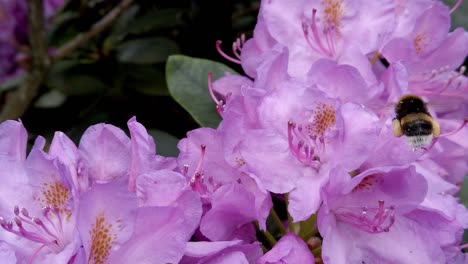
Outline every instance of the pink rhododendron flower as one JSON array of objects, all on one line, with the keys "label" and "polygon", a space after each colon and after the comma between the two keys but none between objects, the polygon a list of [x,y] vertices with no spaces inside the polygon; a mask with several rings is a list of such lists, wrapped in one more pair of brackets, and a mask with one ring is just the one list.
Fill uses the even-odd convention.
[{"label": "pink rhododendron flower", "polygon": [[[193,233],[195,225],[189,223],[198,223],[200,215],[185,215],[185,210],[191,211],[190,207],[197,199],[191,199],[189,203],[175,207],[154,207],[148,206],[138,207],[136,194],[128,192],[126,185],[114,182],[105,184],[96,184],[81,198],[78,223],[78,229],[83,239],[83,244],[88,262],[95,263],[121,263],[138,262],[177,263],[183,256],[187,242]],[[112,201],[108,200],[112,196]]]},{"label": "pink rhododendron flower", "polygon": [[8,121],[0,125],[3,136],[0,146],[1,151],[0,162],[4,169],[0,175],[4,184],[2,184],[0,211],[0,222],[1,228],[0,239],[8,243],[15,252],[16,257],[19,261],[38,262],[67,262],[74,257],[78,250],[81,242],[76,229],[78,198],[72,184],[69,172],[57,157],[45,153],[42,149],[45,142],[43,138],[38,138],[29,155],[25,159],[27,135],[25,130],[20,122]]},{"label": "pink rhododendron flower", "polygon": [[[449,33],[450,15],[460,2],[451,10],[439,1],[422,0],[410,1],[313,0],[287,1],[265,0],[262,4],[252,39],[241,37],[233,44],[234,58],[224,54],[218,41],[216,48],[223,56],[242,66],[248,77],[227,73],[216,81],[208,74],[208,90],[223,121],[217,128],[201,128],[190,131],[178,144],[180,155],[172,158],[157,155],[157,140],[150,136],[144,126],[133,117],[127,122],[129,134],[111,124],[97,124],[87,129],[77,147],[64,133],[56,132],[47,153],[43,150],[46,143],[44,138],[38,137],[27,156],[27,132],[19,121],[6,121],[0,125],[0,159],[2,183],[0,191],[0,258],[6,263],[194,263],[202,264],[321,263],[467,263],[466,245],[462,244],[463,232],[468,226],[468,209],[455,197],[467,172],[467,79],[464,67],[458,68],[468,53],[468,36],[462,28]],[[395,104],[406,94],[419,95],[426,104],[429,112],[397,119],[400,123],[413,121],[422,116],[439,124],[441,133],[435,133],[427,146],[408,145],[408,136],[394,137]],[[61,6],[59,1],[46,2],[46,13]],[[17,25],[8,19],[1,27],[12,32]],[[0,47],[0,54],[12,56],[10,41],[10,46]],[[16,68],[1,64],[0,71],[11,72]],[[10,39],[12,33],[1,32],[0,39]]]},{"label": "pink rhododendron flower", "polygon": [[[224,240],[231,236],[231,232],[245,224],[249,224],[251,231],[249,237],[254,233],[250,221],[257,220],[262,227],[265,228],[265,221],[271,207],[271,201],[268,193],[260,189],[255,182],[254,182],[240,171],[226,162],[224,156],[222,139],[217,131],[212,129],[205,128],[191,131],[186,139],[181,140],[179,144],[180,154],[178,159],[179,167],[184,170],[184,175],[188,178],[188,182],[191,188],[199,194],[207,205],[211,203],[211,210],[202,218],[201,229],[202,233],[213,241]],[[229,213],[236,215],[227,216],[226,210],[229,206],[233,206],[232,210],[228,210]],[[222,228],[211,228],[218,222],[222,225]],[[228,218],[232,222],[232,227],[228,227],[227,222]],[[238,200],[239,196],[245,197],[243,201]],[[216,206],[219,201],[221,204]],[[214,231],[218,234],[211,233]]]}]

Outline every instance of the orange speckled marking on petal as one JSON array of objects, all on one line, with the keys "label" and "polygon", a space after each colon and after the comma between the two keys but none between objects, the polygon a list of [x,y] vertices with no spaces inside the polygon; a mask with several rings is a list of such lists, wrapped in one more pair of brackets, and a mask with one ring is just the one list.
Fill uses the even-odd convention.
[{"label": "orange speckled marking on petal", "polygon": [[335,109],[331,106],[326,104],[320,103],[314,111],[313,115],[313,119],[312,123],[306,126],[307,132],[310,136],[323,136],[327,130],[336,124],[336,113]]},{"label": "orange speckled marking on petal", "polygon": [[42,183],[41,188],[41,195],[38,199],[42,207],[50,206],[50,207],[59,209],[59,213],[65,213],[67,216],[67,220],[71,215],[71,211],[67,208],[69,200],[71,197],[69,188],[62,183],[57,181],[53,182],[48,182]]},{"label": "orange speckled marking on petal", "polygon": [[103,214],[97,216],[94,224],[89,232],[91,237],[91,245],[89,258],[87,263],[100,264],[104,264],[108,257],[113,244],[117,238],[117,235],[113,231],[114,225],[108,222]]},{"label": "orange speckled marking on petal", "polygon": [[344,13],[344,9],[342,3],[342,1],[324,0],[320,3],[323,5],[324,9],[324,22],[326,27],[334,27],[337,33],[339,30],[341,19]]},{"label": "orange speckled marking on petal", "polygon": [[352,192],[365,191],[371,191],[374,187],[379,185],[383,182],[382,175],[378,174],[374,174],[376,175],[371,175],[364,178],[357,186],[353,188]]},{"label": "orange speckled marking on petal", "polygon": [[417,54],[420,54],[425,48],[428,44],[428,40],[429,41],[425,33],[423,32],[419,32],[415,37],[413,41],[413,45]]}]

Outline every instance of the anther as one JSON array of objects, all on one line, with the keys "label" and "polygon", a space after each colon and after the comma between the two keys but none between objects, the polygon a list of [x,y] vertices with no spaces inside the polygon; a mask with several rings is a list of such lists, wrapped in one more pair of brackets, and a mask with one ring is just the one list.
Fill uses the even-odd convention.
[{"label": "anther", "polygon": [[14,214],[18,216],[20,212],[19,207],[18,206],[14,206]]},{"label": "anther", "polygon": [[29,213],[26,208],[22,208],[21,210],[21,214],[24,216],[29,218]]},{"label": "anther", "polygon": [[218,40],[216,42],[216,48],[219,54],[226,59],[234,63],[241,64],[241,61],[230,56],[223,52],[221,48],[222,41]]}]

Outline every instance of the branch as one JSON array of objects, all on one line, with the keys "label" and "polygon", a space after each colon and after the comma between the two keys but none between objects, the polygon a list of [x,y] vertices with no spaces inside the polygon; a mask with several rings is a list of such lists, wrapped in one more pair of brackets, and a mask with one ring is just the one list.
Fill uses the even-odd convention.
[{"label": "branch", "polygon": [[17,119],[24,115],[31,103],[38,94],[39,88],[47,73],[50,63],[50,59],[54,62],[61,60],[94,37],[99,34],[113,24],[118,17],[132,4],[133,0],[124,0],[100,20],[93,25],[90,30],[79,34],[59,48],[56,51],[50,58],[47,55],[47,46],[44,28],[43,5],[43,0],[27,0],[28,4],[28,12],[29,34],[32,61],[31,68],[27,74],[23,83],[14,91],[8,93],[0,114],[0,122],[10,119]]},{"label": "branch", "polygon": [[52,59],[55,61],[63,59],[92,38],[100,33],[109,27],[123,12],[125,10],[132,4],[133,0],[123,0],[120,4],[115,7],[106,15],[92,26],[89,31],[81,33],[76,36],[61,47],[57,49],[55,53],[52,55]]},{"label": "branch", "polygon": [[37,96],[40,85],[42,82],[46,72],[49,61],[47,55],[47,46],[44,28],[43,5],[43,0],[27,0],[28,4],[28,17],[29,39],[31,50],[31,67],[24,81],[17,90],[16,90],[7,94],[5,103],[0,114],[0,122],[9,119],[16,119],[22,116],[28,108],[33,99]]}]

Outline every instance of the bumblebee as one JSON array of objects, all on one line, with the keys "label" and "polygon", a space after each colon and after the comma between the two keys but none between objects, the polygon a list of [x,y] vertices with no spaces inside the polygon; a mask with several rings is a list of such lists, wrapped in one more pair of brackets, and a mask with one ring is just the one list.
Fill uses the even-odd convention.
[{"label": "bumblebee", "polygon": [[432,141],[433,138],[437,138],[440,134],[440,127],[437,121],[432,118],[427,109],[426,103],[419,97],[415,95],[405,95],[399,99],[395,106],[395,114],[396,116],[393,121],[393,134],[397,137],[405,136],[409,145],[413,147],[414,149],[423,147],[429,145]]}]

